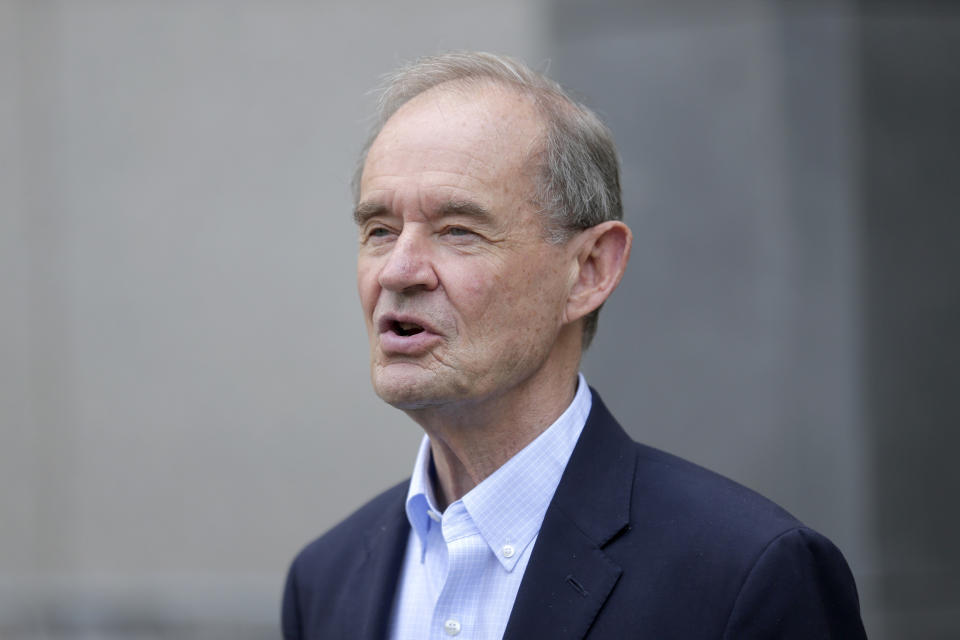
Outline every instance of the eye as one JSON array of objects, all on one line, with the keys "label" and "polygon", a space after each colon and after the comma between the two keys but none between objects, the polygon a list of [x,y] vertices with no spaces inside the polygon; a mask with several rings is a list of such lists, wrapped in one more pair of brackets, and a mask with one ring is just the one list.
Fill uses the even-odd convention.
[{"label": "eye", "polygon": [[466,237],[474,234],[471,230],[461,227],[453,226],[455,227],[449,227],[444,230],[444,234],[454,237]]},{"label": "eye", "polygon": [[363,235],[363,242],[373,242],[378,244],[388,240],[394,235],[394,231],[390,228],[382,225],[378,225],[367,228]]}]

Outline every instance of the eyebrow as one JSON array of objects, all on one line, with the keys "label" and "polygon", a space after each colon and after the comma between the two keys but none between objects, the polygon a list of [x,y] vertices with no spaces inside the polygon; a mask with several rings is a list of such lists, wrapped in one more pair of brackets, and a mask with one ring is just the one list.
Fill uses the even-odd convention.
[{"label": "eyebrow", "polygon": [[489,219],[492,215],[486,208],[472,201],[460,200],[449,200],[442,204],[438,209],[441,215],[454,215],[472,218],[479,220]]},{"label": "eyebrow", "polygon": [[358,204],[354,210],[353,214],[354,222],[360,227],[373,217],[387,213],[387,208],[382,204],[370,202],[364,202]]},{"label": "eyebrow", "polygon": [[[437,208],[438,216],[462,216],[482,220],[488,220],[492,217],[490,211],[477,203],[465,200],[448,200]],[[376,216],[389,214],[389,209],[382,204],[374,202],[362,202],[354,209],[353,216],[355,222],[359,227]]]}]

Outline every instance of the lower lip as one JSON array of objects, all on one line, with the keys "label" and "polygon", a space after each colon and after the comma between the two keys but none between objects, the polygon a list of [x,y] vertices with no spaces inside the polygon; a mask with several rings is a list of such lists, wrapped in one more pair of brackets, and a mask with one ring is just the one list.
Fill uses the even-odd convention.
[{"label": "lower lip", "polygon": [[426,351],[440,341],[440,336],[426,331],[407,336],[402,336],[391,331],[384,332],[379,335],[381,350],[387,354],[416,355]]}]

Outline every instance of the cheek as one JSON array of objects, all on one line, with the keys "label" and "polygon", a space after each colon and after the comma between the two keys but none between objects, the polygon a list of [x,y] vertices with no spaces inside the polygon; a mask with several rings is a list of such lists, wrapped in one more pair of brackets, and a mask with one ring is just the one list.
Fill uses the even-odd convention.
[{"label": "cheek", "polygon": [[499,287],[500,279],[496,274],[486,276],[477,274],[469,276],[464,283],[464,289],[466,293],[471,299],[480,300],[487,298],[491,291],[495,290]]},{"label": "cheek", "polygon": [[483,260],[474,259],[460,262],[450,261],[438,266],[437,270],[441,275],[441,283],[447,296],[456,307],[472,312],[483,308],[489,304],[491,300],[501,289],[501,276],[496,265],[490,264]]},{"label": "cheek", "polygon": [[447,271],[450,278],[444,283],[447,295],[453,304],[461,321],[480,330],[470,335],[490,337],[491,332],[502,332],[505,327],[512,327],[517,335],[551,328],[559,321],[563,284],[557,269],[552,268],[549,259],[539,260],[518,260],[510,264],[486,264],[482,267],[452,269]]},{"label": "cheek", "polygon": [[510,326],[518,330],[530,324],[539,324],[543,321],[549,297],[545,292],[543,274],[534,269],[514,269],[507,272],[490,273],[483,277],[472,278],[466,283],[465,290],[469,292],[474,309],[485,324],[494,325],[499,329]]},{"label": "cheek", "polygon": [[453,302],[458,311],[462,321],[468,324],[481,325],[495,320],[497,314],[496,307],[502,303],[501,297],[503,293],[496,275],[476,273],[464,276],[457,284],[456,288],[458,300]]},{"label": "cheek", "polygon": [[566,289],[565,278],[558,265],[547,258],[540,262],[528,262],[516,275],[515,281],[511,283],[511,295],[515,312],[521,320],[526,320],[527,324],[545,329],[552,328],[560,323],[566,298]]}]

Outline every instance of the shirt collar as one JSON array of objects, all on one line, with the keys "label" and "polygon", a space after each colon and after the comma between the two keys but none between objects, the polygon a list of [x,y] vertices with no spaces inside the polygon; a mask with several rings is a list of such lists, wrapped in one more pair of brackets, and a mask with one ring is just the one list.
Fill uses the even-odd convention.
[{"label": "shirt collar", "polygon": [[406,505],[406,514],[412,528],[417,534],[421,542],[422,554],[426,552],[428,535],[430,528],[435,522],[439,523],[441,515],[437,508],[430,478],[431,456],[429,439],[425,434],[421,441],[409,487]]},{"label": "shirt collar", "polygon": [[[592,405],[592,397],[584,377],[580,373],[575,398],[561,416],[540,435],[493,473],[447,509],[444,519],[461,511],[461,503],[488,546],[504,568],[510,572],[537,535],[546,511],[586,421]],[[439,523],[441,517],[436,507],[430,476],[431,455],[428,436],[423,437],[416,460],[406,503],[407,518],[421,541],[422,555],[426,553],[428,535],[431,528]]]}]

